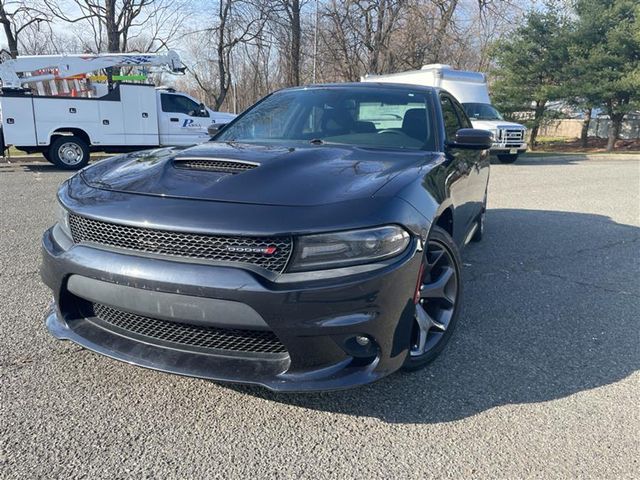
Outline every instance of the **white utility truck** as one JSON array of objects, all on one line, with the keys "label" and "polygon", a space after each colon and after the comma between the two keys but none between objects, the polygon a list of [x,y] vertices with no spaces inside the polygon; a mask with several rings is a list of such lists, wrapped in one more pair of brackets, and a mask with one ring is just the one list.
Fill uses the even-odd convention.
[{"label": "white utility truck", "polygon": [[456,70],[447,65],[439,64],[424,65],[420,70],[383,75],[367,75],[360,80],[367,82],[374,82],[397,83],[430,86],[442,88],[452,94],[463,106],[474,127],[491,131],[494,137],[494,141],[491,151],[503,163],[514,163],[519,155],[527,150],[526,137],[526,128],[521,124],[505,121],[502,116],[491,104],[485,75],[482,73]]},{"label": "white utility truck", "polygon": [[127,80],[128,76],[109,77],[102,75],[91,77],[88,73],[113,68],[141,67],[148,71],[150,67],[168,67],[169,71],[179,74],[185,70],[176,52],[169,51],[163,54],[118,54],[25,56],[0,62],[0,78],[2,85],[0,96],[0,155],[10,146],[28,153],[41,152],[48,161],[64,169],[79,169],[88,163],[91,150],[114,153],[147,149],[160,146],[197,144],[210,139],[207,129],[210,125],[228,123],[236,115],[213,111],[188,95],[169,88],[156,88],[153,84],[110,81],[113,77]]}]

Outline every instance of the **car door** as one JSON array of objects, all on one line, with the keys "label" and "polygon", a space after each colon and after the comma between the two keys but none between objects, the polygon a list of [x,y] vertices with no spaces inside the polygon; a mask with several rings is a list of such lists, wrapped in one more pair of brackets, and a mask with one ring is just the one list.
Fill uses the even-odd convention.
[{"label": "car door", "polygon": [[[471,213],[470,213],[472,223],[480,214],[484,207],[489,171],[489,154],[488,150],[466,150],[464,158],[469,170],[467,190],[468,202]],[[472,124],[463,108],[456,99],[451,98],[454,107],[463,128],[473,128]]]},{"label": "car door", "polygon": [[473,205],[470,204],[471,196],[469,192],[469,177],[473,160],[473,151],[454,148],[449,145],[454,142],[456,133],[461,128],[465,128],[456,110],[453,98],[445,92],[440,92],[440,105],[443,118],[445,133],[445,154],[449,168],[450,193],[454,209],[454,240],[459,244],[463,244],[467,232],[473,219]]},{"label": "car door", "polygon": [[161,144],[166,145],[190,145],[204,142],[209,140],[209,136],[207,132],[207,127],[211,122],[209,113],[206,109],[202,110],[197,102],[182,94],[167,92],[162,92],[159,96],[159,116],[160,136]]}]

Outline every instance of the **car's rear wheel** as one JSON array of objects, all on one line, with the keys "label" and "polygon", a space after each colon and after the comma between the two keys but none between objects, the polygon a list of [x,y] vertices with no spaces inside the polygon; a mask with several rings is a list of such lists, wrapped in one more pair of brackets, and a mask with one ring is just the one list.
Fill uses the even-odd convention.
[{"label": "car's rear wheel", "polygon": [[459,252],[454,242],[448,233],[439,227],[433,227],[429,237],[428,244],[424,255],[419,288],[419,295],[411,335],[410,350],[404,365],[405,370],[416,370],[425,366],[437,357],[447,344],[457,323],[458,313],[462,290],[461,285],[461,264]]}]

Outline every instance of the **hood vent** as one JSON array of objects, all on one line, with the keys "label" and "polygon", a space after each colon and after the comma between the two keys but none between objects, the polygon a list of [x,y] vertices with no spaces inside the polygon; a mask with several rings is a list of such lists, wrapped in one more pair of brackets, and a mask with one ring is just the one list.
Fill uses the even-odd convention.
[{"label": "hood vent", "polygon": [[189,158],[184,157],[173,160],[174,166],[177,168],[216,172],[234,174],[241,173],[250,170],[259,166],[258,163],[230,159],[208,158],[204,157],[200,158]]}]

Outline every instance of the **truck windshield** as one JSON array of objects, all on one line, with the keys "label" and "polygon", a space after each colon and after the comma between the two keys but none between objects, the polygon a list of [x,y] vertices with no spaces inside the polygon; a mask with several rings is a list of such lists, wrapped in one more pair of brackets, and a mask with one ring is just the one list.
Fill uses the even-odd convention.
[{"label": "truck windshield", "polygon": [[431,115],[429,92],[383,88],[318,87],[289,90],[274,93],[250,109],[217,136],[214,141],[285,145],[298,144],[312,145],[337,144],[378,148],[435,150],[434,126]]},{"label": "truck windshield", "polygon": [[463,106],[467,114],[471,120],[504,120],[502,116],[493,106],[489,104],[479,103],[464,103]]}]

